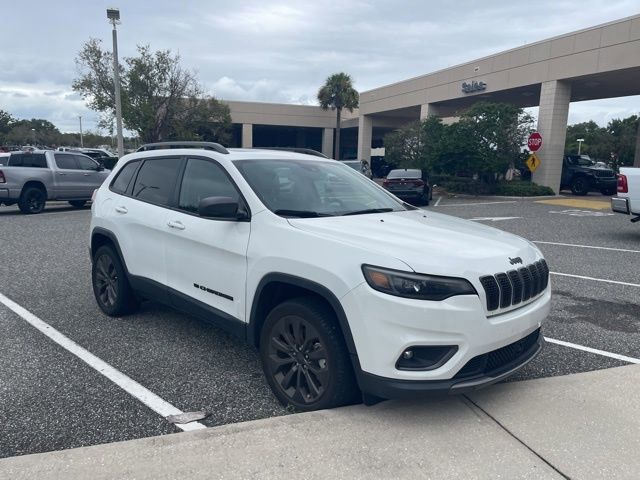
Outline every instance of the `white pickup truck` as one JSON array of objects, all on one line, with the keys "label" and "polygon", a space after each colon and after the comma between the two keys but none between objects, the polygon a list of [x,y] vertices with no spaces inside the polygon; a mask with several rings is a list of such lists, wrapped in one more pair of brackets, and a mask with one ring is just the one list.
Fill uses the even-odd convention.
[{"label": "white pickup truck", "polygon": [[35,152],[13,152],[7,157],[0,158],[0,203],[10,206],[17,203],[22,212],[28,214],[40,213],[44,208],[46,201],[58,200],[67,201],[74,207],[81,208],[91,197],[93,193],[110,173],[96,161],[85,155],[75,152],[33,151]]},{"label": "white pickup truck", "polygon": [[631,222],[636,222],[640,221],[640,168],[622,167],[617,177],[617,196],[611,198],[611,207],[614,212],[625,214],[633,216]]}]

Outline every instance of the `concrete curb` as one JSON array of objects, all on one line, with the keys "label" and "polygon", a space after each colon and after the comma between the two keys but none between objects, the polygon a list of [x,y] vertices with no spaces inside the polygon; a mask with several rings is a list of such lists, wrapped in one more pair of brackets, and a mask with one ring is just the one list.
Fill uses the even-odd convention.
[{"label": "concrete curb", "polygon": [[467,397],[449,397],[425,401],[387,402],[371,407],[359,406],[272,418],[184,433],[0,460],[0,479],[55,478],[73,479],[88,478],[159,478],[440,478],[480,479],[493,478],[637,478],[640,461],[640,367],[635,365],[567,376],[503,384]]}]

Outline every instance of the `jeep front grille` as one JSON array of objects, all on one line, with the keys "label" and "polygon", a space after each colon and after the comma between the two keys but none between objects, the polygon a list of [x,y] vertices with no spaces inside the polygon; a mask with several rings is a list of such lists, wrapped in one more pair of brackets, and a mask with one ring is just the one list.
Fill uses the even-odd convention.
[{"label": "jeep front grille", "polygon": [[481,277],[480,281],[485,291],[487,310],[490,311],[507,308],[513,305],[519,304],[537,296],[547,288],[549,276],[549,270],[545,259],[519,269]]}]

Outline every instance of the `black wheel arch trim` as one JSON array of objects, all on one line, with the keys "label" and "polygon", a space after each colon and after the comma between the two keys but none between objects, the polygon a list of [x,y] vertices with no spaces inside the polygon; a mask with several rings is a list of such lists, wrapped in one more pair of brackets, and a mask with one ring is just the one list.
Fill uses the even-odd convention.
[{"label": "black wheel arch trim", "polygon": [[274,282],[283,283],[308,290],[318,295],[328,302],[334,311],[338,320],[348,351],[354,362],[354,366],[359,367],[357,360],[357,352],[349,324],[343,308],[337,297],[326,287],[316,282],[300,277],[284,273],[272,272],[264,276],[260,281],[255,291],[252,303],[247,331],[247,340],[249,344],[257,347],[259,343],[260,333],[256,328],[262,323],[258,317],[258,307],[262,292],[267,285]]},{"label": "black wheel arch trim", "polygon": [[93,249],[94,238],[98,235],[104,236],[108,238],[114,246],[118,255],[127,274],[129,274],[119,243],[115,235],[111,231],[101,227],[96,227],[92,230],[91,237],[91,244],[89,248],[90,256],[92,262],[95,252]]}]

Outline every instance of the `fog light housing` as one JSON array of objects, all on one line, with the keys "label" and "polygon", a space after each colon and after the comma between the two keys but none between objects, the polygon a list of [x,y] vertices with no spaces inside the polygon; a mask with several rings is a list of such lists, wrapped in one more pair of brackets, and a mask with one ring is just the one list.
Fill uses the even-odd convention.
[{"label": "fog light housing", "polygon": [[458,346],[413,346],[403,351],[396,363],[396,369],[400,370],[421,371],[425,371],[437,369],[446,363],[458,351]]}]

